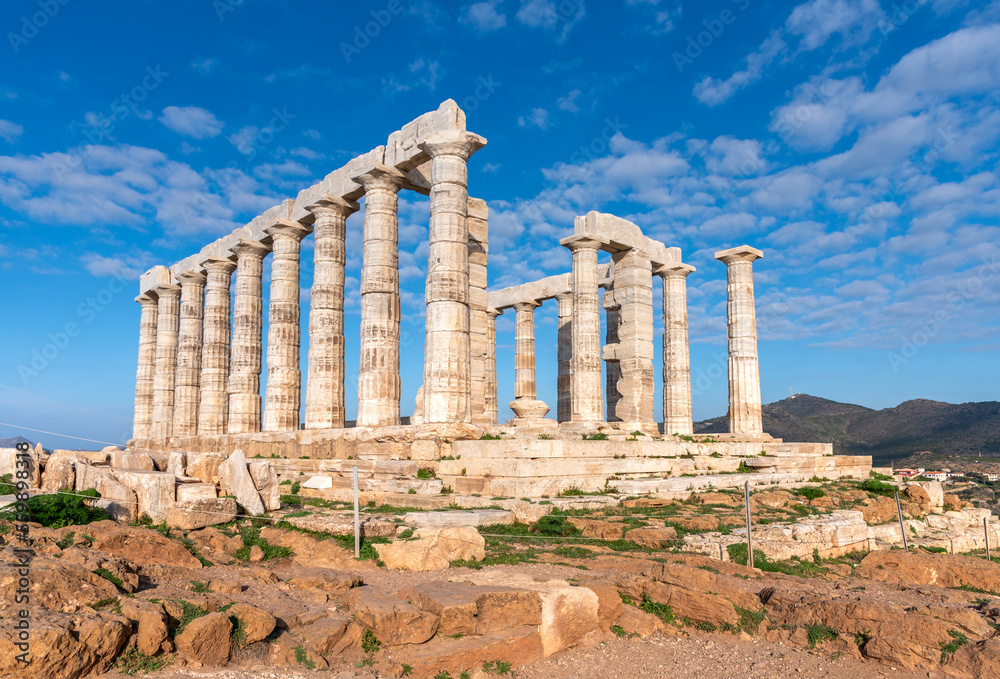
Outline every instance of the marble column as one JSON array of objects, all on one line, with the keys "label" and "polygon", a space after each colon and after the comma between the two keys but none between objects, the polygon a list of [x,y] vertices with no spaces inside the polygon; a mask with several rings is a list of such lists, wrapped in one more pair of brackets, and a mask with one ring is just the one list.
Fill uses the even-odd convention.
[{"label": "marble column", "polygon": [[154,375],[151,438],[164,439],[172,435],[174,400],[175,374],[177,361],[177,346],[179,327],[179,312],[181,289],[179,285],[160,285],[154,289],[157,299],[157,326]]},{"label": "marble column", "polygon": [[261,428],[260,374],[262,367],[262,276],[263,260],[269,249],[261,243],[242,239],[231,250],[237,257],[237,265],[233,317],[231,364],[228,386],[229,398],[228,432],[232,434],[258,432]]},{"label": "marble column", "polygon": [[608,422],[618,422],[617,407],[621,397],[619,389],[619,382],[622,376],[621,366],[615,353],[619,339],[618,331],[620,320],[620,308],[615,301],[613,286],[605,291],[602,305],[605,310],[605,323],[606,327],[605,336],[604,362],[605,374],[605,417]]},{"label": "marble column", "polygon": [[485,389],[484,400],[485,410],[489,424],[497,425],[498,417],[498,406],[496,360],[496,319],[503,312],[495,309],[488,309],[487,314],[486,354],[485,367]]},{"label": "marble column", "polygon": [[487,318],[488,297],[487,293],[488,239],[488,208],[485,201],[469,197],[468,206],[468,215],[469,237],[468,246],[469,268],[469,305],[471,404],[472,423],[478,425],[494,424],[486,410],[486,394]]},{"label": "marble column", "polygon": [[557,422],[569,422],[571,418],[571,396],[572,392],[571,377],[573,313],[573,296],[571,292],[563,292],[556,296],[558,307],[557,345]]},{"label": "marble column", "polygon": [[175,379],[174,413],[172,431],[172,436],[194,436],[197,432],[199,403],[200,399],[200,379],[202,356],[202,332],[206,277],[203,273],[191,271],[178,274],[181,290],[178,346]]},{"label": "marble column", "polygon": [[580,233],[563,239],[559,242],[570,249],[572,254],[573,314],[572,336],[573,354],[571,365],[572,379],[571,422],[601,422],[603,417],[603,405],[601,377],[602,361],[600,326],[599,286],[597,265],[598,251],[607,244],[600,239]]},{"label": "marble column", "polygon": [[627,423],[650,425],[655,422],[654,409],[655,384],[653,363],[654,353],[653,339],[654,331],[652,301],[652,266],[649,258],[636,248],[614,253],[614,293],[615,305],[619,307],[618,340],[615,354],[622,374],[617,386],[621,396],[615,410],[618,420]]},{"label": "marble column", "polygon": [[663,410],[664,434],[693,435],[693,426],[686,283],[687,275],[696,270],[693,266],[679,262],[660,267],[657,271],[663,282]]},{"label": "marble column", "polygon": [[468,205],[468,158],[487,143],[484,138],[466,131],[450,130],[433,134],[418,146],[431,157],[431,181],[428,268],[425,293],[426,310],[422,417],[425,423],[472,423],[471,389],[471,358],[469,306]]},{"label": "marble column", "polygon": [[515,400],[508,404],[518,419],[536,419],[543,418],[549,409],[548,405],[537,399],[534,311],[541,303],[537,301],[528,299],[515,304]]},{"label": "marble column", "polygon": [[325,194],[321,199],[307,208],[314,216],[314,270],[310,301],[308,367],[306,384],[305,427],[309,429],[341,428],[345,427],[345,394],[344,390],[345,368],[344,301],[346,253],[346,218],[360,208],[356,202]]},{"label": "marble column", "polygon": [[152,421],[155,364],[157,337],[157,301],[154,294],[147,293],[135,299],[141,306],[139,348],[134,407],[133,438],[144,439],[150,436]]},{"label": "marble column", "polygon": [[762,417],[762,403],[760,383],[752,263],[763,256],[761,251],[749,246],[741,246],[716,253],[714,257],[727,265],[727,318],[729,353],[728,365],[729,383],[729,411],[728,415],[730,434],[763,434]]},{"label": "marble column", "polygon": [[226,434],[228,418],[228,396],[227,385],[230,367],[231,317],[231,277],[237,266],[231,259],[219,257],[209,257],[199,263],[207,271],[203,327],[200,386],[200,397],[197,435],[202,436]]},{"label": "marble column", "polygon": [[403,182],[403,174],[394,169],[377,163],[373,169],[354,178],[365,187],[365,209],[363,231],[363,259],[360,285],[361,305],[357,427],[378,427],[398,425],[400,421],[400,382],[399,371],[400,313],[398,258],[398,192]]},{"label": "marble column", "polygon": [[268,317],[269,325],[267,355],[267,379],[262,430],[268,432],[298,431],[301,403],[301,378],[300,355],[301,342],[300,283],[301,240],[312,231],[312,227],[293,221],[280,219],[264,230],[272,237],[273,245],[269,312]]}]

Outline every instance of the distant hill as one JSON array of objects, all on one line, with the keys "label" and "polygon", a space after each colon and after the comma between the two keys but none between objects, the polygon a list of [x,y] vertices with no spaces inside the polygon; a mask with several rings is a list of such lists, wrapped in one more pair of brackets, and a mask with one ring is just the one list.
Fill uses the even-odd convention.
[{"label": "distant hill", "polygon": [[[918,451],[929,451],[937,455],[961,456],[976,455],[980,452],[985,456],[1000,456],[1000,402],[952,404],[922,399],[907,401],[893,408],[874,410],[858,405],[841,403],[805,394],[799,394],[763,407],[764,431],[787,441],[833,442],[835,453],[871,455],[881,462],[907,457]],[[695,423],[695,433],[718,433],[727,431],[727,420],[724,416]]]},{"label": "distant hill", "polygon": [[0,448],[13,448],[19,443],[27,443],[33,447],[35,445],[31,441],[21,436],[14,436],[16,437],[0,439]]}]

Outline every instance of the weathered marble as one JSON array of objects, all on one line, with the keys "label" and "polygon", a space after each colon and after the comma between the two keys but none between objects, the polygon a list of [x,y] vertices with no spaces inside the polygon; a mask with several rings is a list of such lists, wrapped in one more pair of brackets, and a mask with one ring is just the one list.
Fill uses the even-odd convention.
[{"label": "weathered marble", "polygon": [[229,399],[228,434],[248,433],[260,431],[261,419],[260,374],[262,367],[262,265],[269,248],[259,243],[243,239],[231,250],[237,257],[236,287],[234,300],[231,365],[228,387]]},{"label": "weathered marble", "polygon": [[618,344],[618,331],[620,323],[620,307],[615,300],[613,285],[605,293],[602,303],[605,313],[605,342],[603,351],[605,372],[605,419],[609,422],[615,422],[620,421],[617,414],[617,406],[622,397],[619,388],[619,382],[622,376],[620,364],[617,357],[614,353],[614,349]]},{"label": "weathered marble", "polygon": [[190,271],[178,275],[181,290],[177,361],[175,377],[174,415],[172,429],[173,436],[190,436],[197,434],[198,412],[200,397],[200,375],[201,371],[203,318],[206,276],[198,271]]},{"label": "weathered marble", "polygon": [[345,393],[344,389],[345,367],[344,300],[346,254],[346,218],[360,208],[356,202],[326,194],[307,208],[314,217],[314,272],[310,299],[308,364],[306,392],[305,425],[307,429],[340,428],[345,426]]},{"label": "weathered marble", "polygon": [[488,309],[487,272],[489,248],[488,243],[488,208],[485,201],[469,197],[468,204],[468,216],[469,238],[468,242],[469,274],[470,391],[472,424],[485,425],[494,423],[486,409],[486,381],[488,346],[487,309]]},{"label": "weathered marble", "polygon": [[498,415],[497,377],[496,364],[496,329],[495,325],[496,319],[503,312],[490,308],[487,312],[487,324],[485,374],[484,408],[490,424],[497,424]]},{"label": "weathered marble", "polygon": [[426,305],[423,394],[424,402],[422,412],[423,422],[430,423],[472,422],[469,319],[468,194],[467,158],[487,144],[482,136],[460,130],[448,130],[430,136],[419,146],[432,158],[428,266],[425,294]]},{"label": "weathered marble", "polygon": [[279,220],[265,230],[273,239],[267,358],[267,380],[262,431],[298,431],[301,400],[300,346],[301,342],[300,303],[300,252],[302,239],[312,231],[312,227],[287,220]]},{"label": "weathered marble", "polygon": [[543,418],[549,409],[548,405],[537,399],[534,311],[541,304],[534,300],[525,300],[514,305],[516,313],[515,326],[515,400],[509,404],[517,419],[536,419]]},{"label": "weathered marble", "polygon": [[619,308],[618,338],[612,354],[617,359],[621,372],[618,388],[621,397],[615,408],[617,420],[630,424],[652,424],[654,420],[653,321],[652,301],[652,273],[651,262],[645,254],[635,248],[614,253],[615,279],[613,294],[615,303]]},{"label": "weathered marble", "polygon": [[225,434],[227,430],[228,414],[228,394],[227,385],[230,367],[231,317],[231,277],[237,265],[228,258],[210,257],[200,263],[207,273],[203,326],[200,389],[200,401],[198,415],[198,436]]},{"label": "weathered marble", "polygon": [[572,350],[573,298],[572,292],[562,292],[556,295],[558,306],[557,344],[557,422],[567,422],[571,420],[572,379],[571,374]]},{"label": "weathered marble", "polygon": [[693,424],[686,283],[686,277],[696,269],[688,264],[678,263],[659,268],[656,273],[662,277],[663,285],[663,417],[665,434],[692,435]]},{"label": "weathered marble", "polygon": [[133,430],[133,438],[146,438],[151,434],[152,420],[157,333],[157,300],[153,294],[145,294],[137,297],[135,301],[141,305],[138,363],[136,378]]},{"label": "weathered marble", "polygon": [[153,394],[152,423],[149,436],[156,438],[166,438],[171,437],[173,422],[175,377],[179,323],[179,308],[181,289],[178,285],[160,285],[155,290],[157,297],[157,326]]},{"label": "weathered marble", "polygon": [[573,354],[572,365],[572,398],[571,421],[576,422],[600,422],[603,416],[603,405],[601,377],[602,362],[597,261],[598,251],[605,243],[596,237],[576,235],[562,239],[560,243],[572,251],[572,274],[574,311],[572,333]]},{"label": "weathered marble", "polygon": [[357,426],[366,427],[390,426],[399,424],[400,410],[399,346],[400,338],[400,311],[398,253],[398,192],[405,179],[400,171],[377,163],[374,167],[355,178],[365,189],[365,208],[363,232],[363,260],[360,286],[361,306]]},{"label": "weathered marble", "polygon": [[757,345],[757,335],[752,263],[763,256],[761,251],[749,246],[741,246],[716,253],[714,257],[727,265],[727,318],[729,353],[728,365],[729,383],[729,432],[735,434],[751,434],[763,432],[762,419],[762,406]]}]

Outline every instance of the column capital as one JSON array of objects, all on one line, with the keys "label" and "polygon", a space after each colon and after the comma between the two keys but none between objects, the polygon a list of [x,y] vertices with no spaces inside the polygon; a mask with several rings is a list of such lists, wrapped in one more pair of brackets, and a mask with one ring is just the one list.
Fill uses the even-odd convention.
[{"label": "column capital", "polygon": [[157,304],[157,300],[152,291],[143,294],[136,297],[135,300],[138,303],[143,307],[155,307]]},{"label": "column capital", "polygon": [[555,299],[559,302],[573,301],[573,291],[568,290],[555,294]]},{"label": "column capital", "polygon": [[241,239],[229,249],[240,259],[248,257],[253,258],[262,259],[270,252],[270,248],[259,242],[246,239]]},{"label": "column capital", "polygon": [[237,266],[235,262],[229,258],[213,256],[209,256],[199,263],[207,272],[215,272],[227,274],[231,274],[236,270]]},{"label": "column capital", "polygon": [[559,240],[559,243],[574,252],[587,249],[600,250],[607,246],[610,242],[606,239],[586,234],[575,234]]},{"label": "column capital", "polygon": [[537,307],[541,306],[542,302],[532,299],[524,299],[523,301],[516,302],[513,306],[516,312],[528,311],[532,311]]},{"label": "column capital", "polygon": [[312,203],[304,208],[315,217],[326,215],[342,215],[346,217],[356,212],[360,209],[359,203],[345,198],[324,193]]},{"label": "column capital", "polygon": [[747,245],[743,245],[737,247],[717,252],[714,255],[716,259],[721,261],[728,265],[741,261],[750,263],[763,257],[762,251]]},{"label": "column capital", "polygon": [[263,230],[274,239],[281,238],[289,238],[299,242],[312,232],[312,227],[303,224],[299,222],[285,219],[278,219],[274,223]]},{"label": "column capital", "polygon": [[362,185],[366,192],[377,190],[385,190],[393,192],[398,192],[404,183],[405,175],[395,168],[377,162],[361,172],[352,176],[352,180]]},{"label": "column capital", "polygon": [[179,298],[181,292],[181,288],[179,285],[167,284],[160,284],[151,291],[156,294],[158,299],[161,299],[173,297]]},{"label": "column capital", "polygon": [[488,317],[495,320],[499,316],[503,315],[503,309],[489,308],[491,309],[487,309],[486,313]]},{"label": "column capital", "polygon": [[677,262],[664,265],[657,268],[654,273],[664,278],[685,278],[691,273],[697,270],[695,267],[686,263]]},{"label": "column capital", "polygon": [[431,134],[417,146],[429,155],[432,159],[441,156],[457,156],[466,161],[474,153],[486,145],[487,140],[480,135],[463,130],[447,130]]},{"label": "column capital", "polygon": [[190,285],[204,285],[208,279],[205,274],[197,271],[187,271],[177,275],[177,278],[181,286]]}]

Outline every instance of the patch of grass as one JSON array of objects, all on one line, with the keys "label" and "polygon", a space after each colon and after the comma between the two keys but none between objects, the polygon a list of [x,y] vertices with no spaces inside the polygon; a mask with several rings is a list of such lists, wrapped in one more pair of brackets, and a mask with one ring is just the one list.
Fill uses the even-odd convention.
[{"label": "patch of grass", "polygon": [[[566,516],[547,515],[540,518],[531,528],[531,532],[538,533],[544,535],[565,537],[579,534],[579,529],[572,525],[566,522]],[[491,532],[494,528],[498,528],[498,526],[490,526]]]},{"label": "patch of grass", "polygon": [[582,440],[593,441],[605,441],[609,438],[607,434],[601,433],[594,434],[582,434]]},{"label": "patch of grass", "polygon": [[295,660],[298,664],[308,669],[312,670],[316,669],[316,663],[309,659],[307,650],[304,647],[300,646],[293,649]]},{"label": "patch of grass", "polygon": [[211,592],[209,585],[203,582],[197,581],[191,581],[190,591],[194,593],[207,593]]},{"label": "patch of grass", "polygon": [[377,638],[371,630],[365,630],[362,639],[362,649],[366,655],[372,655],[378,652],[381,648],[382,643]]},{"label": "patch of grass", "polygon": [[[45,527],[57,529],[69,526],[85,525],[93,522],[108,519],[107,515],[103,510],[84,504],[85,500],[101,498],[96,490],[91,489],[73,493],[61,491],[55,494],[31,496],[24,504],[33,520]],[[10,508],[0,512],[0,519],[14,521],[18,515],[16,509]]]},{"label": "patch of grass", "polygon": [[292,512],[284,516],[284,519],[304,517],[304,516],[308,516],[312,514],[312,512],[307,510],[302,510],[300,511]]},{"label": "patch of grass", "polygon": [[116,598],[108,598],[89,605],[93,609],[98,611],[111,608],[110,609],[114,610],[117,614],[121,614],[121,602]]},{"label": "patch of grass", "polygon": [[748,467],[745,463],[742,459],[735,473],[754,473],[755,469]]},{"label": "patch of grass", "polygon": [[923,545],[918,545],[917,547],[930,553],[947,553],[948,551],[945,547],[938,547]]},{"label": "patch of grass", "polygon": [[[800,577],[813,578],[824,575],[829,571],[826,567],[811,560],[804,560],[796,558],[786,561],[771,561],[763,552],[754,549],[754,566],[765,572],[773,572]],[[727,551],[732,562],[747,566],[747,544],[742,542],[727,546]]]},{"label": "patch of grass", "polygon": [[196,619],[207,615],[209,611],[196,605],[184,600],[175,600],[182,606],[182,615],[175,630],[175,635],[179,635],[189,623]]},{"label": "patch of grass", "polygon": [[491,661],[483,663],[483,671],[491,675],[495,674],[499,676],[503,676],[511,674],[511,663],[504,661]]},{"label": "patch of grass", "polygon": [[245,545],[234,553],[235,558],[241,561],[248,561],[250,557],[250,551],[253,546],[258,546],[264,553],[263,561],[292,556],[293,552],[290,548],[272,545],[260,537],[261,523],[252,519],[248,524],[244,524],[239,531]]},{"label": "patch of grass", "polygon": [[214,564],[202,556],[194,542],[190,538],[184,537],[179,539],[182,545],[201,563],[203,567],[213,567]]},{"label": "patch of grass", "polygon": [[489,441],[497,440],[501,440],[502,437],[499,435],[485,434],[479,439],[482,440],[491,440]]},{"label": "patch of grass", "polygon": [[824,641],[836,639],[839,635],[839,630],[822,624],[812,624],[805,627],[810,648],[814,648],[818,644],[824,643]]},{"label": "patch of grass", "polygon": [[653,601],[644,595],[642,600],[638,607],[645,612],[650,613],[658,617],[666,623],[672,623],[676,621],[676,617],[671,606]]},{"label": "patch of grass", "polygon": [[96,574],[114,584],[120,591],[124,591],[124,582],[110,571],[102,567],[92,571]]},{"label": "patch of grass", "polygon": [[18,491],[13,478],[12,474],[5,474],[0,477],[0,495],[15,495]]},{"label": "patch of grass", "polygon": [[64,538],[56,542],[56,545],[60,550],[64,550],[73,545],[74,540],[75,536],[75,532],[69,532]]},{"label": "patch of grass", "polygon": [[809,500],[816,499],[820,497],[824,497],[826,494],[823,490],[813,487],[806,487],[795,489],[792,492]]},{"label": "patch of grass", "polygon": [[422,479],[431,479],[436,477],[436,474],[434,470],[430,468],[418,468],[417,478]]},{"label": "patch of grass", "polygon": [[877,481],[883,481],[890,482],[893,480],[893,476],[882,474],[877,472],[873,469],[874,470],[870,470],[869,478],[873,479]]},{"label": "patch of grass", "polygon": [[756,634],[760,625],[766,617],[766,610],[762,608],[756,611],[740,607],[734,604],[734,607],[739,616],[738,628],[750,634]]},{"label": "patch of grass", "polygon": [[869,478],[860,483],[859,488],[867,493],[887,497],[894,498],[899,489],[895,485],[878,480],[874,478]]},{"label": "patch of grass", "polygon": [[234,646],[243,647],[247,646],[246,624],[243,619],[238,616],[230,615],[229,618],[232,626],[231,635],[231,641]]},{"label": "patch of grass", "polygon": [[113,667],[122,674],[130,676],[140,673],[145,674],[157,671],[166,667],[172,663],[171,659],[164,656],[154,657],[149,656],[139,650],[137,646],[131,646],[117,658]]},{"label": "patch of grass", "polygon": [[857,632],[853,635],[855,644],[860,648],[873,638],[871,632],[868,630],[862,630],[864,631]]},{"label": "patch of grass", "polygon": [[415,532],[413,528],[407,528],[400,533],[397,537],[402,540],[407,540],[413,537],[414,533]]},{"label": "patch of grass", "polygon": [[949,642],[940,642],[941,654],[941,663],[945,662],[945,660],[968,642],[968,638],[962,633],[956,630],[949,630],[948,635],[953,639]]},{"label": "patch of grass", "polygon": [[580,559],[585,558],[591,558],[595,556],[595,553],[582,547],[570,546],[561,546],[554,549],[553,553],[558,556],[565,558],[576,558]]}]

